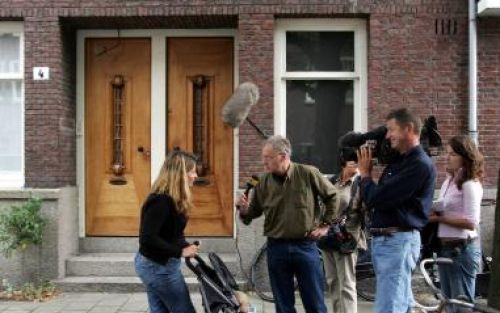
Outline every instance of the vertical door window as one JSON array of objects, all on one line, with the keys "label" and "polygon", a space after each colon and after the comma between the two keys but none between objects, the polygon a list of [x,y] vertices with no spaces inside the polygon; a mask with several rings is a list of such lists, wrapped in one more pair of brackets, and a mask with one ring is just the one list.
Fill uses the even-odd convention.
[{"label": "vertical door window", "polygon": [[22,187],[24,183],[23,166],[24,166],[23,157],[23,135],[24,131],[23,106],[23,46],[22,25],[19,23],[0,23],[0,187]]},{"label": "vertical door window", "polygon": [[337,144],[338,138],[350,130],[362,130],[366,128],[366,53],[365,22],[358,20],[302,20],[278,20],[276,29],[275,58],[276,99],[275,106],[275,127],[278,133],[288,137],[292,145],[292,161],[315,165],[326,175],[339,171],[339,150]]}]

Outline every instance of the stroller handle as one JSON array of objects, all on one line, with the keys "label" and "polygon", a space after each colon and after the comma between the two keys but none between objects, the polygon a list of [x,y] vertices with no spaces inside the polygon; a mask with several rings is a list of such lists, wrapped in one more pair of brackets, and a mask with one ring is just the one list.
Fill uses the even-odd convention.
[{"label": "stroller handle", "polygon": [[[200,256],[196,255],[193,257],[187,257],[185,258],[186,262],[186,264],[191,271],[198,275],[202,274],[198,266],[198,264],[206,265],[206,264]],[[193,263],[193,259],[194,259],[196,263]]]}]

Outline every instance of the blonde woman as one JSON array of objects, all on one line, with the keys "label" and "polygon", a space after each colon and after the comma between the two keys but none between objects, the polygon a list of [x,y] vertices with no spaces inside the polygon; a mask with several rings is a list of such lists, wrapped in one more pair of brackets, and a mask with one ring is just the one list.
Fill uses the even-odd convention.
[{"label": "blonde woman", "polygon": [[174,313],[196,313],[180,269],[181,263],[181,257],[194,257],[198,252],[198,246],[187,242],[184,235],[184,231],[188,218],[187,213],[192,207],[190,188],[197,176],[195,159],[191,154],[176,150],[168,155],[160,171],[159,175],[153,184],[151,192],[143,204],[141,215],[139,239],[139,251],[136,255],[135,262],[135,269],[146,288],[150,310],[151,313],[159,313],[163,312]]}]

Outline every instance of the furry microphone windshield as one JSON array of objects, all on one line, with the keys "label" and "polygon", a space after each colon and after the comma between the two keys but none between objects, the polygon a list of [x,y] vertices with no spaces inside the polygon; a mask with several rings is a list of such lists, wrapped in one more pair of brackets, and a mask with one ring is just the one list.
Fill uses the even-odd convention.
[{"label": "furry microphone windshield", "polygon": [[259,98],[259,91],[257,86],[253,83],[249,82],[245,82],[238,86],[233,94],[227,101],[224,105],[222,112],[222,117],[224,122],[234,128],[239,127],[247,117],[249,113],[252,106],[256,104]]},{"label": "furry microphone windshield", "polygon": [[225,103],[222,110],[222,118],[225,123],[234,128],[239,127],[246,119],[250,125],[255,128],[262,137],[266,139],[268,136],[254,123],[248,117],[251,107],[257,103],[259,99],[259,89],[253,82],[245,82],[238,86],[232,96]]}]

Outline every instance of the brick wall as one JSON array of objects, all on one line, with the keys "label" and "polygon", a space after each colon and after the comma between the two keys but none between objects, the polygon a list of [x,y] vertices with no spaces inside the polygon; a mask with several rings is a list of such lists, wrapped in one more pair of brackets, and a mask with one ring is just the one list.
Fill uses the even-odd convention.
[{"label": "brick wall", "polygon": [[492,18],[488,19],[480,19],[478,22],[478,105],[478,122],[480,147],[485,156],[486,172],[487,178],[486,180],[487,184],[492,185],[496,183],[498,179],[495,175],[499,173],[500,167],[500,18]]},{"label": "brick wall", "polygon": [[[71,102],[64,101],[62,62],[62,40],[57,16],[28,16],[24,18],[25,42],[25,124],[25,151],[26,185],[35,187],[53,187],[74,184],[74,167],[66,169],[63,165],[74,155],[74,146],[68,155],[64,155],[66,148],[62,139],[62,130],[60,126],[60,122],[64,113],[71,106]],[[35,66],[46,66],[50,68],[50,80],[38,81],[32,80],[31,68]],[[68,176],[72,177],[69,182],[65,180]]]},{"label": "brick wall", "polygon": [[[267,133],[273,133],[273,30],[275,18],[320,17],[361,17],[367,19],[368,35],[368,118],[370,127],[381,124],[389,110],[395,107],[408,106],[422,115],[435,114],[445,141],[454,134],[467,132],[467,88],[467,0],[321,0],[307,1],[285,0],[247,0],[233,1],[225,0],[187,1],[183,0],[163,1],[120,1],[116,0],[74,1],[67,0],[43,1],[2,0],[0,8],[0,20],[24,19],[26,34],[26,170],[27,185],[33,187],[55,187],[75,184],[75,42],[74,29],[83,28],[239,28],[239,81],[255,81],[260,88],[261,99],[249,116]],[[497,183],[494,174],[500,165],[499,150],[500,117],[498,103],[500,97],[496,75],[500,62],[497,56],[500,48],[500,18],[479,22],[479,105],[480,145],[486,156],[487,164],[486,184],[492,186]],[[252,174],[261,171],[260,156],[261,138],[246,122],[240,129],[240,164],[241,184]],[[45,82],[31,81],[31,66],[50,66],[52,80]],[[444,159],[438,158],[441,181],[443,176]]]}]

